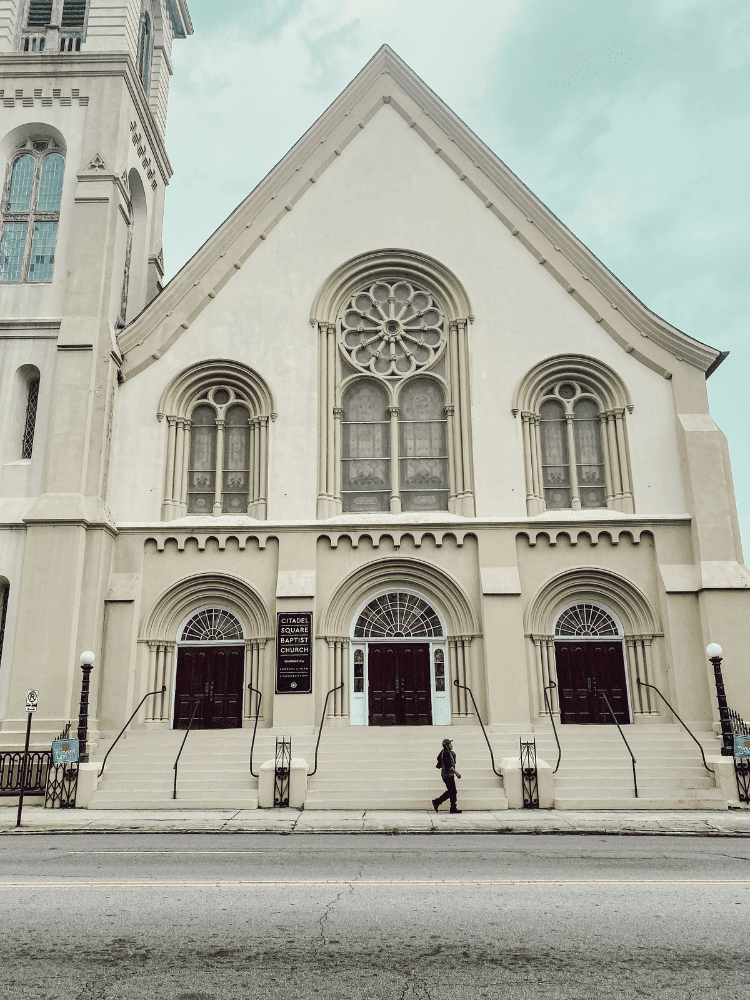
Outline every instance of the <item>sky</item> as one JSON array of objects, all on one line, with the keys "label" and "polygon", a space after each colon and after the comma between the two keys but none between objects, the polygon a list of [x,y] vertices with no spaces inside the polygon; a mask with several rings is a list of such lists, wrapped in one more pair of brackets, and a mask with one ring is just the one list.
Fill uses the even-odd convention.
[{"label": "sky", "polygon": [[329,0],[188,0],[196,35],[175,42],[167,146],[175,173],[167,193],[164,240],[167,277],[172,276],[285,154],[384,43],[388,43],[432,89],[606,265],[650,309],[686,333],[731,355],[708,380],[712,415],[728,437],[746,554],[750,547],[750,420],[739,402],[749,390],[750,360],[748,293],[748,181],[750,161],[750,4],[745,0]]}]

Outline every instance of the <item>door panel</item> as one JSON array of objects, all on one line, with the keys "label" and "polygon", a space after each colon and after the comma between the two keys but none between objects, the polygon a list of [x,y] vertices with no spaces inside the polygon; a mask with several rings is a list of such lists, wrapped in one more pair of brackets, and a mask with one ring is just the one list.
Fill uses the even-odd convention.
[{"label": "door panel", "polygon": [[428,644],[370,644],[368,653],[369,699],[369,722],[371,726],[423,725],[432,723],[430,672],[430,648]]},{"label": "door panel", "polygon": [[614,723],[601,694],[606,694],[619,723],[630,723],[622,642],[589,642],[563,641],[555,643],[556,661],[561,718],[561,723]]},{"label": "door panel", "polygon": [[176,677],[174,728],[187,728],[196,699],[200,704],[192,725],[195,729],[241,727],[244,672],[244,648],[237,646],[221,647],[180,647],[178,655]]}]

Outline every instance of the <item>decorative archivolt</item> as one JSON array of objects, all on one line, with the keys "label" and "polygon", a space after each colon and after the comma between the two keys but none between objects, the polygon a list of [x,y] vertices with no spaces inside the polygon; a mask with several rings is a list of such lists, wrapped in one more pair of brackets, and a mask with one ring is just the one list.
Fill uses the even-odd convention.
[{"label": "decorative archivolt", "polygon": [[604,568],[587,567],[569,569],[555,575],[542,584],[526,609],[524,626],[526,634],[535,637],[550,637],[554,635],[556,619],[562,609],[576,602],[588,602],[600,603],[613,611],[623,625],[626,636],[641,635],[653,636],[661,634],[658,616],[651,602],[634,584],[622,576]]},{"label": "decorative archivolt", "polygon": [[243,363],[227,360],[205,360],[179,373],[166,388],[159,403],[158,419],[167,418],[166,462],[162,519],[169,520],[191,514],[216,516],[222,514],[249,515],[263,520],[267,515],[269,422],[276,417],[271,393],[264,379]]},{"label": "decorative archivolt", "polygon": [[255,416],[265,415],[275,420],[274,404],[271,392],[265,381],[254,370],[240,362],[222,359],[209,359],[201,362],[177,374],[166,387],[159,402],[157,417],[161,421],[166,416],[178,418],[187,418],[194,403],[218,385],[231,389],[237,396],[246,402]]},{"label": "decorative archivolt", "polygon": [[213,571],[187,577],[170,586],[156,601],[144,619],[141,631],[141,638],[152,642],[176,642],[178,628],[193,611],[211,604],[229,610],[243,624],[245,637],[249,639],[266,639],[273,635],[271,618],[263,598],[250,584],[237,576]]},{"label": "decorative archivolt", "polygon": [[[468,327],[472,320],[470,300],[457,277],[440,262],[417,252],[386,248],[357,256],[338,267],[320,287],[311,311],[311,323],[319,329],[319,395],[318,518],[328,518],[347,512],[420,510],[447,510],[460,515],[475,515],[471,445]],[[418,429],[409,417],[418,403],[425,418]],[[414,376],[424,380],[417,389]]]},{"label": "decorative archivolt", "polygon": [[441,568],[427,562],[411,558],[393,558],[389,557],[370,562],[351,572],[337,588],[321,616],[319,630],[322,636],[349,637],[356,612],[374,594],[392,590],[395,582],[401,591],[413,590],[437,609],[445,621],[450,636],[472,637],[480,634],[477,617],[465,592],[457,580]]},{"label": "decorative archivolt", "polygon": [[549,389],[561,381],[581,381],[589,387],[600,401],[603,409],[624,408],[632,412],[633,405],[629,392],[619,375],[603,362],[587,356],[567,354],[553,357],[541,361],[523,377],[515,389],[512,400],[513,414],[538,411],[539,404]]},{"label": "decorative archivolt", "polygon": [[445,310],[448,321],[474,319],[468,295],[456,275],[437,260],[419,252],[388,248],[362,254],[348,260],[329,275],[318,290],[311,309],[311,324],[335,324],[341,307],[347,298],[364,286],[383,280],[401,279],[407,281],[415,281],[435,294]]}]

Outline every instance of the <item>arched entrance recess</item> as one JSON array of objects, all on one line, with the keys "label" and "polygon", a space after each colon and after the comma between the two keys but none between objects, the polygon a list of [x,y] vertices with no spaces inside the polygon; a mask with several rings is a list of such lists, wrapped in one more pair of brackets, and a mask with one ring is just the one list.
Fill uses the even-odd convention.
[{"label": "arched entrance recess", "polygon": [[351,724],[377,726],[449,724],[451,715],[447,676],[447,631],[440,615],[423,597],[410,591],[391,589],[369,598],[353,621],[351,643]]},{"label": "arched entrance recess", "polygon": [[[253,722],[254,707],[251,703],[248,683],[263,691],[268,691],[271,621],[263,599],[248,582],[234,575],[210,571],[174,582],[156,601],[142,624],[139,643],[148,662],[144,675],[144,693],[166,687],[166,692],[152,697],[147,703],[146,720],[165,726],[185,727],[196,698],[200,695],[199,726],[234,727]],[[236,689],[219,690],[229,682],[235,685],[231,672],[239,672],[241,699],[238,707],[224,697]],[[191,670],[199,673],[185,680],[183,665],[186,649],[196,652]]]},{"label": "arched entrance recess", "polygon": [[537,716],[549,715],[543,694],[546,690],[553,713],[559,712],[565,723],[613,723],[601,694],[606,693],[620,722],[631,722],[657,714],[657,706],[649,698],[650,690],[638,686],[638,680],[661,685],[659,666],[659,642],[662,635],[656,611],[646,595],[629,580],[605,568],[571,568],[553,576],[541,586],[527,608],[525,616],[525,631],[533,646],[533,665],[532,682]]},{"label": "arched entrance recess", "polygon": [[555,626],[555,656],[561,723],[588,723],[613,724],[611,709],[619,723],[631,723],[623,647],[624,634],[621,625],[613,614],[600,603],[578,602],[564,608],[558,616]]},{"label": "arched entrance recess", "polygon": [[[446,724],[457,718],[473,718],[473,708],[465,692],[451,685],[454,680],[471,687],[481,708],[485,688],[480,680],[478,640],[481,636],[478,620],[466,593],[458,581],[446,571],[429,562],[409,557],[385,557],[370,562],[351,572],[339,585],[320,617],[321,633],[329,648],[328,689],[345,682],[341,702],[329,701],[329,716],[347,718],[352,725],[366,725],[370,722],[368,653],[371,644],[385,643],[393,647],[420,643],[429,647],[431,724]],[[402,595],[403,599],[386,597]]]},{"label": "arched entrance recess", "polygon": [[191,720],[193,729],[216,729],[241,727],[242,723],[242,705],[244,674],[244,630],[241,622],[232,612],[219,606],[207,606],[192,613],[183,624],[178,634],[173,711],[173,727],[186,728]]}]

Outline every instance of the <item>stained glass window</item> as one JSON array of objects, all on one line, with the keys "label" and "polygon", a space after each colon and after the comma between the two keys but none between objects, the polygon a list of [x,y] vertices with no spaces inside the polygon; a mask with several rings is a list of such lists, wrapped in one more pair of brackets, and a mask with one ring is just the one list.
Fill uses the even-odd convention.
[{"label": "stained glass window", "polygon": [[[223,488],[222,499],[224,512],[246,513],[248,504],[248,487],[250,460],[249,453],[249,438],[248,413],[244,406],[234,405],[227,410],[225,419]],[[214,395],[214,400],[219,403],[228,401],[230,395],[225,391],[219,390]]]},{"label": "stained glass window", "polygon": [[392,592],[374,599],[367,605],[357,620],[354,632],[354,637],[369,638],[381,637],[388,638],[441,637],[444,633],[438,614],[422,599],[407,592]]},{"label": "stained glass window", "polygon": [[[607,506],[604,454],[602,448],[600,406],[585,385],[566,382],[549,388],[539,409],[542,476],[546,507],[550,509],[571,508],[575,494],[582,508],[598,508]],[[572,441],[569,435],[568,424],[572,420]],[[570,468],[574,462],[575,477]],[[574,448],[574,458],[569,455]]]},{"label": "stained glass window", "polygon": [[601,441],[599,407],[592,399],[581,399],[576,402],[573,409],[574,419],[573,423],[579,491],[582,508],[606,507],[606,495],[605,472]]},{"label": "stained glass window", "polygon": [[418,377],[408,382],[400,395],[399,432],[399,454],[401,502],[403,511],[448,510],[448,463],[446,437],[446,422],[443,391],[433,380]]},{"label": "stained glass window", "polygon": [[571,504],[570,480],[566,423],[563,404],[556,401],[546,401],[541,405],[540,412],[543,481],[547,508],[569,508]]},{"label": "stained glass window", "polygon": [[360,648],[354,651],[354,687],[353,692],[360,693],[364,692],[364,653]]},{"label": "stained glass window", "polygon": [[43,283],[52,281],[64,175],[64,160],[61,154],[53,149],[54,144],[49,140],[32,139],[24,142],[22,153],[13,160],[3,210],[3,228],[0,243],[0,283],[24,282]]},{"label": "stained glass window", "polygon": [[180,640],[184,642],[230,641],[242,640],[244,636],[242,624],[236,616],[227,610],[217,607],[200,610],[190,619],[184,628]]},{"label": "stained glass window", "polygon": [[212,514],[215,497],[216,459],[216,413],[210,405],[200,405],[191,414],[190,457],[188,475],[188,513],[204,514],[208,515]]},{"label": "stained glass window", "polygon": [[444,651],[437,649],[434,656],[434,668],[435,686],[436,692],[445,692],[446,679],[445,672],[445,668]]},{"label": "stained glass window", "polygon": [[613,617],[604,609],[594,603],[579,603],[563,612],[559,617],[555,629],[555,635],[566,637],[612,637],[620,636],[620,631]]},{"label": "stained glass window", "polygon": [[370,381],[360,381],[350,387],[344,395],[342,429],[342,492],[343,510],[354,512],[388,511],[390,499],[390,437],[387,394],[383,388]]}]

